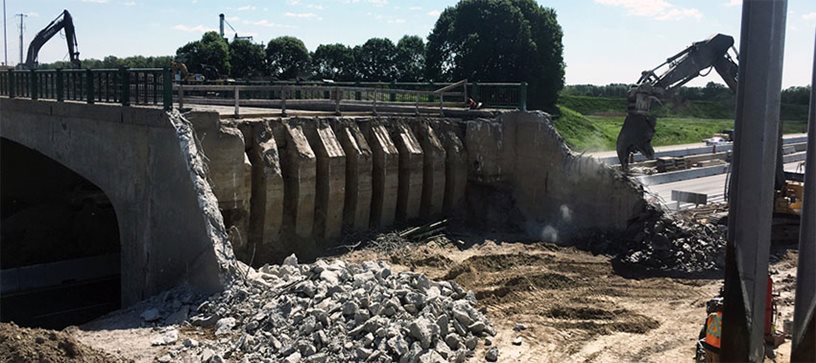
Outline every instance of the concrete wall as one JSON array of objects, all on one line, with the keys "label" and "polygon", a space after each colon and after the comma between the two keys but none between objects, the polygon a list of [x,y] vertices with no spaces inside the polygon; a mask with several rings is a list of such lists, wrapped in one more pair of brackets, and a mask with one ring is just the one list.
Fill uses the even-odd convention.
[{"label": "concrete wall", "polygon": [[111,200],[117,215],[121,241],[122,303],[127,305],[186,281],[206,291],[216,291],[230,274],[232,253],[212,191],[207,182],[200,156],[193,139],[191,127],[180,117],[171,118],[162,110],[101,105],[43,102],[0,98],[0,136],[35,150],[66,166],[100,187]]},{"label": "concrete wall", "polygon": [[469,121],[467,127],[467,142],[469,154],[471,180],[506,191],[512,198],[515,206],[523,218],[516,224],[531,236],[549,241],[568,242],[597,231],[613,232],[625,230],[630,219],[640,214],[645,206],[642,187],[612,169],[603,166],[593,159],[573,155],[555,130],[546,114],[514,112],[501,115],[494,121]]}]

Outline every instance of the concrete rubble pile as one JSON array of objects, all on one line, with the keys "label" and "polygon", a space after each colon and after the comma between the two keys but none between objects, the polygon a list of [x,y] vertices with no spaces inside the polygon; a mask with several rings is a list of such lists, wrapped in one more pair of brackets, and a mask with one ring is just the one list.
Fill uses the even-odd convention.
[{"label": "concrete rubble pile", "polygon": [[681,220],[668,215],[661,209],[654,207],[649,207],[630,225],[626,235],[633,237],[626,238],[623,250],[617,257],[620,262],[654,271],[669,273],[690,274],[720,271],[724,268],[727,226],[707,223],[704,224]]},{"label": "concrete rubble pile", "polygon": [[386,264],[379,262],[365,262],[361,264],[347,264],[340,260],[328,261],[320,260],[312,264],[299,264],[293,254],[280,265],[269,265],[248,272],[245,281],[240,281],[199,305],[188,321],[193,325],[214,328],[216,341],[211,344],[185,341],[170,352],[172,356],[195,356],[202,361],[239,360],[243,362],[338,362],[357,361],[382,362],[461,362],[472,355],[480,337],[495,335],[495,331],[482,313],[474,308],[476,301],[472,292],[467,292],[455,282],[435,282],[420,274],[404,272],[393,273]]}]

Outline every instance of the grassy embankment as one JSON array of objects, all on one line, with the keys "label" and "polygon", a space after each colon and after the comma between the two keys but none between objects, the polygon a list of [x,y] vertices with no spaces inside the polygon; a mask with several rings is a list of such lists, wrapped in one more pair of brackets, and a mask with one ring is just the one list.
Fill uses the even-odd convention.
[{"label": "grassy embankment", "polygon": [[[560,117],[555,120],[556,128],[574,150],[579,152],[588,151],[614,150],[616,137],[625,119],[626,99],[566,96],[559,100]],[[690,102],[683,105],[667,105],[656,110],[658,119],[655,137],[652,144],[656,146],[660,146],[700,142],[724,129],[733,129],[733,119],[728,108],[713,102]],[[784,133],[800,133],[806,130],[807,109],[797,105],[783,105],[782,112],[783,128]]]}]

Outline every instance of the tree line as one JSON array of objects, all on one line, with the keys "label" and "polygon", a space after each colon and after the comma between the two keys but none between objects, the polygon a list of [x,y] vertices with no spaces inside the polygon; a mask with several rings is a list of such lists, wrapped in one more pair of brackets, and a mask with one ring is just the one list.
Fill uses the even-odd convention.
[{"label": "tree line", "polygon": [[[126,58],[106,57],[102,60],[85,60],[82,67],[167,67],[173,61],[184,62],[190,72],[207,74],[215,71],[222,77],[263,80],[328,79],[339,81],[415,81],[451,82],[463,79],[480,82],[528,82],[528,107],[552,110],[558,95],[564,84],[563,35],[554,10],[540,5],[533,0],[462,0],[441,13],[430,35],[426,39],[408,34],[395,43],[385,38],[373,38],[360,45],[321,44],[312,52],[308,51],[303,42],[293,36],[279,36],[262,45],[239,39],[228,41],[214,32],[206,32],[200,40],[188,43],[177,49],[175,56],[159,57],[130,57]],[[43,67],[68,67],[67,62],[57,62]]]},{"label": "tree line", "polygon": [[[734,104],[736,96],[727,86],[718,83],[710,82],[703,87],[692,87],[684,86],[675,91],[671,98],[678,101],[709,101]],[[560,94],[570,96],[605,97],[610,98],[625,98],[630,88],[628,84],[613,83],[606,85],[593,85],[587,84],[566,86]],[[809,105],[811,86],[795,86],[781,90],[781,102],[784,104],[803,105]]]}]

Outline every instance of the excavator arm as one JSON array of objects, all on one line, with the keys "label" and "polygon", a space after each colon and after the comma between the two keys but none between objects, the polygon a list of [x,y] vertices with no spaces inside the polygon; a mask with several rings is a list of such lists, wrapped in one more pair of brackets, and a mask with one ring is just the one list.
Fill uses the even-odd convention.
[{"label": "excavator arm", "polygon": [[78,68],[80,67],[79,53],[77,50],[77,44],[75,30],[72,18],[68,11],[64,10],[59,16],[52,21],[43,29],[35,35],[29,46],[25,66],[26,68],[31,69],[36,68],[38,61],[38,54],[43,45],[61,30],[65,30],[65,36],[69,52],[70,61]]},{"label": "excavator arm", "polygon": [[[649,158],[653,158],[654,152],[651,141],[655,131],[656,118],[650,114],[651,107],[654,102],[659,102],[677,89],[700,75],[702,71],[712,68],[717,71],[731,90],[736,92],[738,66],[728,53],[734,44],[734,38],[721,34],[717,34],[704,41],[694,43],[684,50],[669,58],[663,63],[653,69],[642,72],[641,76],[637,83],[631,86],[628,96],[628,112],[622,128],[618,136],[616,148],[619,159],[624,170],[628,167],[628,160],[631,153],[640,152]],[[668,66],[664,72],[658,75],[658,71]]]}]

